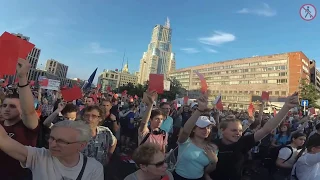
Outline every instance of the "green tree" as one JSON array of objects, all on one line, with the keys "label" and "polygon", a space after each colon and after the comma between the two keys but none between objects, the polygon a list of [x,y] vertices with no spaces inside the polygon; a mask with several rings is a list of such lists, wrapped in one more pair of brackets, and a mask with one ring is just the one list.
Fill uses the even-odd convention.
[{"label": "green tree", "polygon": [[316,88],[313,84],[309,83],[304,79],[303,79],[300,84],[300,100],[308,100],[309,102],[309,107],[315,107],[319,108],[320,107],[316,104],[318,99],[320,99],[320,95]]},{"label": "green tree", "polygon": [[170,82],[170,91],[164,91],[164,93],[159,95],[159,98],[162,99],[167,99],[169,101],[175,100],[176,98],[176,94],[180,95],[184,93],[187,90],[185,89],[184,89],[179,81],[175,78],[171,78],[167,80],[171,81]]}]

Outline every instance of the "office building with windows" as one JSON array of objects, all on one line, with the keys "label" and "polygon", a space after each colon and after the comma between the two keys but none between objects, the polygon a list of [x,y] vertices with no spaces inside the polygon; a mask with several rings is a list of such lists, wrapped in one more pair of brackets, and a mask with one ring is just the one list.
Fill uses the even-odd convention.
[{"label": "office building with windows", "polygon": [[294,92],[299,90],[300,83],[302,79],[306,79],[307,82],[310,82],[310,61],[303,52],[291,52],[289,53],[277,54],[271,55],[250,57],[207,64],[186,68],[180,69],[170,73],[170,77],[175,78],[181,82],[182,86],[188,90],[188,94],[190,98],[195,98],[199,95],[200,81],[198,77],[194,72],[197,71],[205,76],[208,86],[208,91],[210,99],[214,100],[217,95],[221,94],[224,105],[230,107],[244,109],[248,107],[249,103],[255,99],[254,96],[261,96],[262,91],[268,91],[270,96],[279,98],[288,96]]},{"label": "office building with windows", "polygon": [[166,78],[171,71],[175,70],[175,56],[172,52],[171,38],[172,30],[170,27],[170,22],[168,17],[165,25],[156,25],[153,29],[151,40],[148,46],[147,51],[143,53],[143,57],[140,61],[140,65],[138,79],[138,83],[143,84],[149,79],[149,74],[164,74]]},{"label": "office building with windows", "polygon": [[68,66],[65,65],[53,59],[49,59],[48,61],[47,59],[45,70],[49,72],[50,73],[62,78],[66,78],[68,70]]},{"label": "office building with windows", "polygon": [[120,72],[111,70],[105,70],[99,75],[98,80],[98,84],[101,84],[101,90],[102,92],[106,92],[107,91],[107,87],[110,86],[112,90],[113,89],[119,88],[118,87],[120,79]]},{"label": "office building with windows", "polygon": [[132,83],[134,85],[138,84],[137,83],[137,76],[135,74],[131,74],[129,71],[128,65],[128,61],[124,66],[121,72],[119,73],[120,75],[119,85],[117,86],[124,86],[128,84],[128,83]]}]

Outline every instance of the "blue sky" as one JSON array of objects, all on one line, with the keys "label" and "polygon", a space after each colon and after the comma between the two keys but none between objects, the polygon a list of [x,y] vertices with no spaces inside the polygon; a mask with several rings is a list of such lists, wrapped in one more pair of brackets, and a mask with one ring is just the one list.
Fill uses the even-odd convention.
[{"label": "blue sky", "polygon": [[40,1],[32,0],[25,1],[21,0],[2,1],[0,9],[0,32],[6,31],[23,34],[29,36],[34,44],[42,50],[38,66],[43,67],[47,59],[53,58],[69,66],[68,77],[87,79],[95,68],[99,67],[98,74],[104,69],[121,69],[123,55],[125,48],[130,71],[138,71],[140,60],[150,41],[152,30],[155,24],[164,24],[167,16],[170,18],[173,31],[172,38],[173,50],[176,54],[177,68],[181,68],[196,65],[257,55],[263,55],[294,51],[302,51],[311,59],[320,60],[319,42],[320,28],[320,15],[310,22],[302,20],[299,13],[302,5],[308,3],[314,4],[316,8],[320,9],[320,1],[314,0],[305,1],[273,0],[264,1],[252,0],[227,0],[223,1],[207,0],[95,0],[88,1],[82,0],[56,0],[52,1],[44,0]]}]

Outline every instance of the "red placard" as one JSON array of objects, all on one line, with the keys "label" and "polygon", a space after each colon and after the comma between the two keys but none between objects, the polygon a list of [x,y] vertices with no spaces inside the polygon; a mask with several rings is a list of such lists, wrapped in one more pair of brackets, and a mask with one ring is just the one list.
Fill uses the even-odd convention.
[{"label": "red placard", "polygon": [[34,45],[25,40],[24,40],[13,35],[7,32],[5,32],[1,35],[0,40],[0,63],[2,64],[0,67],[0,71],[2,74],[9,75],[14,75],[16,71],[16,67],[18,59],[19,58],[26,59],[27,56],[31,51],[34,46]]},{"label": "red placard", "polygon": [[159,94],[163,94],[164,90],[164,75],[162,74],[150,74],[149,77],[149,85],[148,87],[149,91],[155,91]]},{"label": "red placard", "polygon": [[269,101],[269,92],[265,91],[263,91],[261,97],[263,102],[264,101]]},{"label": "red placard", "polygon": [[64,100],[68,102],[78,99],[82,98],[82,94],[81,90],[78,86],[74,86],[74,87],[69,89],[65,89],[61,90],[61,93]]},{"label": "red placard", "polygon": [[188,100],[189,100],[188,96],[185,96],[183,100],[183,104],[186,105],[188,105]]},{"label": "red placard", "polygon": [[208,86],[207,85],[206,81],[204,77],[201,73],[197,72],[195,72],[199,78],[200,79],[201,87],[201,91],[202,93],[206,93],[207,91]]}]

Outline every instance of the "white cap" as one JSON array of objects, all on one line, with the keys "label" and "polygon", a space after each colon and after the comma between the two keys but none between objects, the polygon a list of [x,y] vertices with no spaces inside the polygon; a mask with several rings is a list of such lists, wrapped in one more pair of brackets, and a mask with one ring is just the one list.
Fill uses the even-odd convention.
[{"label": "white cap", "polygon": [[207,127],[208,126],[214,124],[214,123],[210,121],[210,119],[206,116],[200,116],[196,122],[196,126],[200,127],[201,128]]}]

